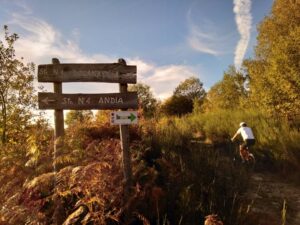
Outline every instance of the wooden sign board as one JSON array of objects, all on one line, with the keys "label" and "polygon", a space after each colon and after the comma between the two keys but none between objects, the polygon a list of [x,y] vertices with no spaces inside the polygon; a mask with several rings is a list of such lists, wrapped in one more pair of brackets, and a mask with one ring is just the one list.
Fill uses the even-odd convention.
[{"label": "wooden sign board", "polygon": [[111,124],[116,125],[124,125],[137,124],[138,120],[138,115],[137,111],[113,111],[115,112],[111,112]]},{"label": "wooden sign board", "polygon": [[94,94],[67,94],[47,93],[39,92],[38,97],[39,109],[72,109],[76,110],[93,109],[138,109],[138,98],[136,92],[118,93]]},{"label": "wooden sign board", "polygon": [[134,84],[138,81],[136,77],[137,67],[135,66],[125,65],[117,63],[111,63],[109,64],[47,64],[38,66],[38,81],[41,82],[96,82],[119,83],[129,83]]}]

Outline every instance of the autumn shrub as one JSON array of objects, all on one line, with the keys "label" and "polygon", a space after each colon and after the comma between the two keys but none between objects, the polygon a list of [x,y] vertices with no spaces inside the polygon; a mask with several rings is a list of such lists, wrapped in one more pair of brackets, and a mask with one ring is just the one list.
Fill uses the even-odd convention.
[{"label": "autumn shrub", "polygon": [[[291,149],[296,151],[298,146],[296,140],[298,133],[290,128],[287,124],[268,119],[262,114],[252,111],[235,113],[231,112],[197,114],[181,117],[164,117],[159,119],[141,120],[139,124],[130,127],[131,140],[130,147],[132,162],[133,181],[129,198],[125,199],[123,192],[124,183],[119,136],[119,127],[104,123],[74,123],[67,128],[64,139],[57,139],[58,147],[54,153],[54,170],[33,176],[29,176],[25,166],[27,158],[19,161],[23,172],[23,180],[19,179],[11,182],[19,182],[15,189],[7,195],[8,188],[1,189],[1,196],[10,196],[9,200],[4,200],[3,204],[7,208],[0,210],[4,217],[5,221],[13,221],[6,224],[22,223],[28,221],[49,224],[53,223],[55,218],[61,223],[71,221],[76,218],[77,223],[90,224],[203,224],[206,215],[213,214],[218,214],[225,224],[239,224],[243,219],[248,207],[243,203],[243,195],[247,189],[250,174],[246,168],[234,163],[231,159],[222,153],[222,145],[208,144],[202,140],[194,140],[195,133],[199,132],[203,135],[219,142],[229,139],[237,129],[236,125],[242,120],[248,122],[255,132],[258,142],[255,149],[257,155],[261,149],[272,147],[276,142],[279,131],[283,131],[277,148],[271,151],[283,151],[280,146],[289,138],[289,148],[285,154],[292,154]],[[1,172],[10,173],[9,166],[5,166],[6,170]],[[52,167],[52,161],[44,163]],[[43,143],[44,139],[40,138],[37,143]],[[1,178],[1,182],[10,182]],[[282,154],[277,156],[282,159]],[[3,166],[5,161],[0,161]]]},{"label": "autumn shrub", "polygon": [[16,193],[22,186],[22,184],[26,178],[27,171],[25,166],[26,160],[26,151],[24,151],[25,146],[23,144],[15,145],[8,144],[4,146],[1,146],[0,161],[0,181],[1,185],[0,192],[0,206],[2,206],[5,201]]},{"label": "autumn shrub", "polygon": [[85,164],[92,160],[91,157],[86,157],[93,155],[95,149],[93,147],[94,145],[99,143],[102,141],[112,139],[119,138],[119,126],[113,126],[108,123],[94,123],[91,121],[83,123],[79,121],[76,121],[71,124],[65,130],[65,134],[63,138],[59,138],[56,142],[56,146],[58,146],[54,151],[54,156],[53,154],[55,168],[58,170],[67,166],[72,166]]},{"label": "autumn shrub", "polygon": [[65,223],[68,224],[72,221],[82,224],[105,224],[120,219],[118,213],[122,215],[122,181],[120,145],[119,141],[111,139],[92,144],[94,160],[85,165],[77,166],[66,166],[59,171],[54,171],[37,176],[22,183],[22,188],[18,190],[12,198],[6,199],[3,205],[4,207],[0,208],[0,222],[11,225],[18,224],[61,224]]},{"label": "autumn shrub", "polygon": [[[86,147],[84,156],[78,164],[79,165],[66,164],[59,170],[45,173],[24,182],[23,187],[13,199],[5,202],[5,207],[0,209],[1,221],[6,224],[23,224],[27,222],[31,224],[58,224],[69,223],[74,220],[77,224],[134,224],[143,222],[155,221],[160,217],[158,212],[164,212],[167,208],[165,204],[166,189],[163,188],[163,180],[167,183],[171,181],[168,177],[173,177],[171,185],[175,185],[176,181],[173,170],[178,171],[176,166],[169,167],[170,164],[159,155],[156,157],[157,161],[154,167],[148,164],[150,159],[154,159],[151,155],[149,158],[147,147],[135,141],[131,144],[132,154],[134,182],[132,187],[131,196],[125,201],[123,193],[123,175],[122,170],[120,140],[111,138],[111,139],[94,140]],[[166,169],[163,177],[157,169],[158,164]]]},{"label": "autumn shrub", "polygon": [[51,158],[51,152],[49,151],[49,147],[51,140],[51,135],[49,135],[48,129],[42,121],[35,121],[35,123],[29,124],[19,133],[16,132],[14,138],[20,140],[16,142],[12,141],[5,144],[0,144],[0,181],[1,185],[0,194],[0,207],[8,199],[17,193],[22,187],[24,181],[45,172],[49,172],[52,168],[50,160]]}]

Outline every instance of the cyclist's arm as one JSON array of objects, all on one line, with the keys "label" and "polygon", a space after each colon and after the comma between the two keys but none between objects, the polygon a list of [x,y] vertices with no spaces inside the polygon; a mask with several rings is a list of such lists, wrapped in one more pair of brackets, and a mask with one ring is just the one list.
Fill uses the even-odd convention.
[{"label": "cyclist's arm", "polygon": [[238,130],[231,139],[233,142],[234,140],[240,133],[240,129],[238,129]]},{"label": "cyclist's arm", "polygon": [[231,138],[231,139],[233,142],[236,137],[237,137],[238,133],[234,133],[236,134]]}]

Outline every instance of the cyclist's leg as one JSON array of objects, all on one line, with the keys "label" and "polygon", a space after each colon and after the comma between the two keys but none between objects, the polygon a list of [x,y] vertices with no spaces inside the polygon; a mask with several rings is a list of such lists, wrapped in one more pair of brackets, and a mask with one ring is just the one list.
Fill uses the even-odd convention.
[{"label": "cyclist's leg", "polygon": [[240,155],[243,162],[246,160],[247,152],[246,148],[246,144],[244,141],[240,146]]},{"label": "cyclist's leg", "polygon": [[253,146],[255,143],[255,139],[248,139],[246,140],[245,141],[245,148],[247,152],[246,151],[247,155],[247,158],[246,156],[247,161],[252,159],[253,160],[254,160],[254,156],[251,152],[250,154],[250,146]]}]

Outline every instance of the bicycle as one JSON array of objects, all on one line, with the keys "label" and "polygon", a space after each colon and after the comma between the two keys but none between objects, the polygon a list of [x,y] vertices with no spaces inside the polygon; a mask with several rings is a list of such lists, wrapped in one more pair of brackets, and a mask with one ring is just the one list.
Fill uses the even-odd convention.
[{"label": "bicycle", "polygon": [[242,150],[241,145],[241,143],[238,143],[238,145],[236,145],[235,150],[235,155],[233,159],[234,161],[236,160],[235,156],[236,156],[238,151],[240,158],[242,162],[242,163],[246,163],[252,165],[254,165],[256,160],[255,159],[254,155],[250,152],[249,147],[244,147]]}]

